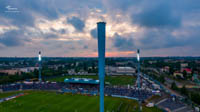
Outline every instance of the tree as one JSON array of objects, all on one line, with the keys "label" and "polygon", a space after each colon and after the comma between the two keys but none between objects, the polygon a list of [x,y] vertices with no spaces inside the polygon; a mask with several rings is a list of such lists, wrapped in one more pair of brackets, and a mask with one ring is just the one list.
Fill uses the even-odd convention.
[{"label": "tree", "polygon": [[86,63],[84,63],[83,66],[83,70],[86,71],[88,70],[88,67]]},{"label": "tree", "polygon": [[183,79],[180,75],[176,75],[176,78],[179,79]]},{"label": "tree", "polygon": [[162,74],[159,78],[159,80],[162,84],[163,83],[165,82],[165,78]]},{"label": "tree", "polygon": [[77,67],[75,69],[76,74],[77,73],[81,70]]},{"label": "tree", "polygon": [[174,68],[171,66],[170,65],[169,71],[169,75],[172,75],[174,72]]},{"label": "tree", "polygon": [[200,104],[200,94],[196,92],[192,92],[191,95],[191,100],[198,104]]},{"label": "tree", "polygon": [[185,86],[185,84],[180,90],[181,94],[183,94],[187,96],[188,94],[188,92]]},{"label": "tree", "polygon": [[187,73],[184,69],[183,74],[184,79],[187,79]]},{"label": "tree", "polygon": [[171,89],[176,90],[178,90],[178,88],[175,82],[174,81],[171,85]]}]

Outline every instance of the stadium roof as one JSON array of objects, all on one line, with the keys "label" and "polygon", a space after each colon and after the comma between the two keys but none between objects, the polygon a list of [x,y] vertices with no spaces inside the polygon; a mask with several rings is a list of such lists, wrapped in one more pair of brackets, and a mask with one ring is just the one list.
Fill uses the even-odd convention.
[{"label": "stadium roof", "polygon": [[99,80],[95,80],[86,78],[67,78],[63,81],[66,83],[77,83],[90,84],[99,84]]}]

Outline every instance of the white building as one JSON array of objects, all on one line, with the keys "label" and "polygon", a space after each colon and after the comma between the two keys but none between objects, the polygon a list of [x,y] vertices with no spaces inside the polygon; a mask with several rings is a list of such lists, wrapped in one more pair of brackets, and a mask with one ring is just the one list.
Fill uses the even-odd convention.
[{"label": "white building", "polygon": [[131,67],[117,67],[107,66],[105,69],[107,75],[131,75],[136,73],[136,69]]},{"label": "white building", "polygon": [[39,70],[39,67],[26,67],[24,68],[19,68],[20,72],[26,72],[24,73],[33,72],[35,70]]},{"label": "white building", "polygon": [[185,68],[188,67],[188,63],[181,63],[181,68]]}]

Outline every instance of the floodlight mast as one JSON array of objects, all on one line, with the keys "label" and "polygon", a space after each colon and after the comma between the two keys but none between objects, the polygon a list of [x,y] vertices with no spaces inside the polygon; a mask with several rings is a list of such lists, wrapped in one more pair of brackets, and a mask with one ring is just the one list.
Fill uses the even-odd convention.
[{"label": "floodlight mast", "polygon": [[140,52],[138,48],[137,51],[137,60],[138,62],[137,73],[138,71],[137,76],[137,86],[139,90],[140,87],[140,55],[139,57]]},{"label": "floodlight mast", "polygon": [[106,29],[105,31],[106,27],[106,23],[104,22],[98,22],[97,25],[98,41],[98,70],[99,74],[98,72],[100,83],[100,112],[104,112],[104,85],[105,69],[105,43]]},{"label": "floodlight mast", "polygon": [[41,55],[41,51],[39,51],[38,59],[39,63],[39,76],[38,79],[40,83],[42,81],[41,76],[41,63],[42,59]]},{"label": "floodlight mast", "polygon": [[[140,84],[140,57],[139,53],[140,55],[140,51],[141,50],[137,49],[137,59],[138,63],[137,72],[138,70],[137,77],[137,85],[139,91],[141,87]],[[142,108],[141,101],[139,98],[139,111],[142,112]]]}]

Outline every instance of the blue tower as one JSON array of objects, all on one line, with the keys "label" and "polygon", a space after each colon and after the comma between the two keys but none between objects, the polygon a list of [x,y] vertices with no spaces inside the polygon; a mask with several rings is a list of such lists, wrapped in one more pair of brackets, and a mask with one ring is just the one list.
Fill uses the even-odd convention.
[{"label": "blue tower", "polygon": [[39,76],[38,79],[40,83],[42,81],[41,76],[41,63],[42,59],[41,56],[41,52],[39,51],[38,59],[39,63]]},{"label": "blue tower", "polygon": [[104,85],[105,69],[105,39],[106,33],[105,35],[106,29],[105,30],[106,26],[106,23],[104,22],[98,22],[97,25],[98,41],[98,70],[99,74],[100,86],[100,112],[104,112]]}]

